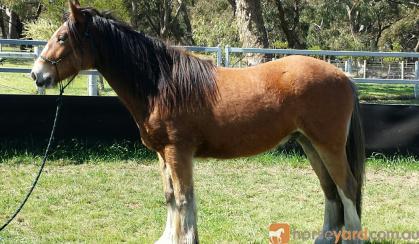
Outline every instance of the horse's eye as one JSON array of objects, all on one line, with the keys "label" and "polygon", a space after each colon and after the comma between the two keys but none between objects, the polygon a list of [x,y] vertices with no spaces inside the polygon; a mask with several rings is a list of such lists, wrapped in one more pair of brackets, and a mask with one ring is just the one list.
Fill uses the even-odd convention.
[{"label": "horse's eye", "polygon": [[60,44],[64,44],[65,42],[68,38],[68,36],[66,35],[61,35],[58,37],[58,41]]}]

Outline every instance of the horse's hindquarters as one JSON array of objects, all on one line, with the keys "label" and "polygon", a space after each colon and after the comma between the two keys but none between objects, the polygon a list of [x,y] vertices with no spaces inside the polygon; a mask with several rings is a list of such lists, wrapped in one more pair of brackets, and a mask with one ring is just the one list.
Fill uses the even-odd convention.
[{"label": "horse's hindquarters", "polygon": [[218,77],[218,83],[221,99],[204,123],[200,125],[203,136],[202,144],[198,147],[197,156],[227,158],[254,155],[270,149],[285,141],[293,132],[299,132],[324,144],[345,144],[348,125],[353,106],[353,98],[350,82],[344,74],[331,65],[316,59],[304,57],[290,57],[277,62],[272,62],[248,69],[222,69]]}]

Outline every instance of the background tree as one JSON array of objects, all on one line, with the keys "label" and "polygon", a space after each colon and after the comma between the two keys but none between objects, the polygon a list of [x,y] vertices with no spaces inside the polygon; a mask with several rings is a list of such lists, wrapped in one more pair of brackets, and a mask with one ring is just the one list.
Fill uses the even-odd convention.
[{"label": "background tree", "polygon": [[301,32],[303,29],[302,23],[300,21],[300,17],[302,10],[303,12],[304,5],[307,5],[307,3],[299,0],[289,1],[273,0],[276,6],[279,22],[278,20],[279,26],[286,39],[289,48],[293,48],[300,49],[305,48],[305,44],[303,38],[300,38]]},{"label": "background tree", "polygon": [[[252,47],[297,48],[346,50],[384,50],[419,51],[419,2],[410,0],[254,0],[112,0],[80,0],[83,6],[92,6],[101,10],[111,10],[117,18],[129,23],[138,31],[167,40],[174,44],[211,46],[224,45]],[[63,14],[68,10],[68,0],[0,0],[0,23],[1,37],[47,39],[61,23]],[[262,57],[258,57],[254,62],[259,62]]]},{"label": "background tree", "polygon": [[0,3],[1,18],[0,21],[1,22],[0,27],[3,37],[12,38],[21,38],[23,30],[23,21],[25,21],[38,18],[42,10],[42,6],[38,0],[1,0]]},{"label": "background tree", "polygon": [[[259,0],[236,0],[235,5],[235,13],[238,30],[241,43],[243,47],[251,47],[268,48],[269,44],[265,27],[264,18],[263,20],[261,5]],[[256,64],[261,62],[264,56],[262,55],[253,55],[253,57],[249,60],[252,64]]]},{"label": "background tree", "polygon": [[191,21],[189,15],[189,8],[193,2],[185,0],[132,0],[128,1],[125,1],[125,5],[130,9],[131,18],[131,22],[134,27],[144,32],[167,40],[171,40],[177,43],[189,45],[195,45]]},{"label": "background tree", "polygon": [[[223,46],[227,45],[234,46],[241,46],[239,36],[238,29],[235,21],[235,8],[228,2],[224,0],[217,0],[209,1],[199,0],[201,1],[196,1],[191,11],[193,34],[195,40],[198,45],[209,46],[216,46],[218,45]],[[234,4],[236,0],[231,0]]]}]

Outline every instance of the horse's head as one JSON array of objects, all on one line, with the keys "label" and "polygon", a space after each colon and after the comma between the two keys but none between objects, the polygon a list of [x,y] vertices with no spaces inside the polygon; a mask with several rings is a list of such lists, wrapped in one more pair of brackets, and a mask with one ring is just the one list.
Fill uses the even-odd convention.
[{"label": "horse's head", "polygon": [[74,2],[70,1],[70,12],[65,18],[64,22],[52,36],[36,61],[31,72],[31,77],[35,80],[37,87],[54,87],[59,82],[76,74],[81,70],[93,68],[93,59],[90,42],[90,38],[91,31],[88,24],[92,22],[92,17],[88,12],[81,8],[78,0]]}]

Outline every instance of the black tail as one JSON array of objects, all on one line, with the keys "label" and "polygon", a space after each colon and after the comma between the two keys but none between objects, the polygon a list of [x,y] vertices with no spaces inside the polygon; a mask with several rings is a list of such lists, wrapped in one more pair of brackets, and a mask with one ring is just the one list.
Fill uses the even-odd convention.
[{"label": "black tail", "polygon": [[364,181],[365,167],[365,146],[363,129],[361,120],[360,115],[359,105],[359,101],[356,87],[354,83],[352,83],[353,92],[355,100],[354,107],[351,119],[350,127],[346,147],[347,159],[350,165],[351,171],[357,182],[356,206],[359,217],[361,219],[362,197],[362,190]]}]

